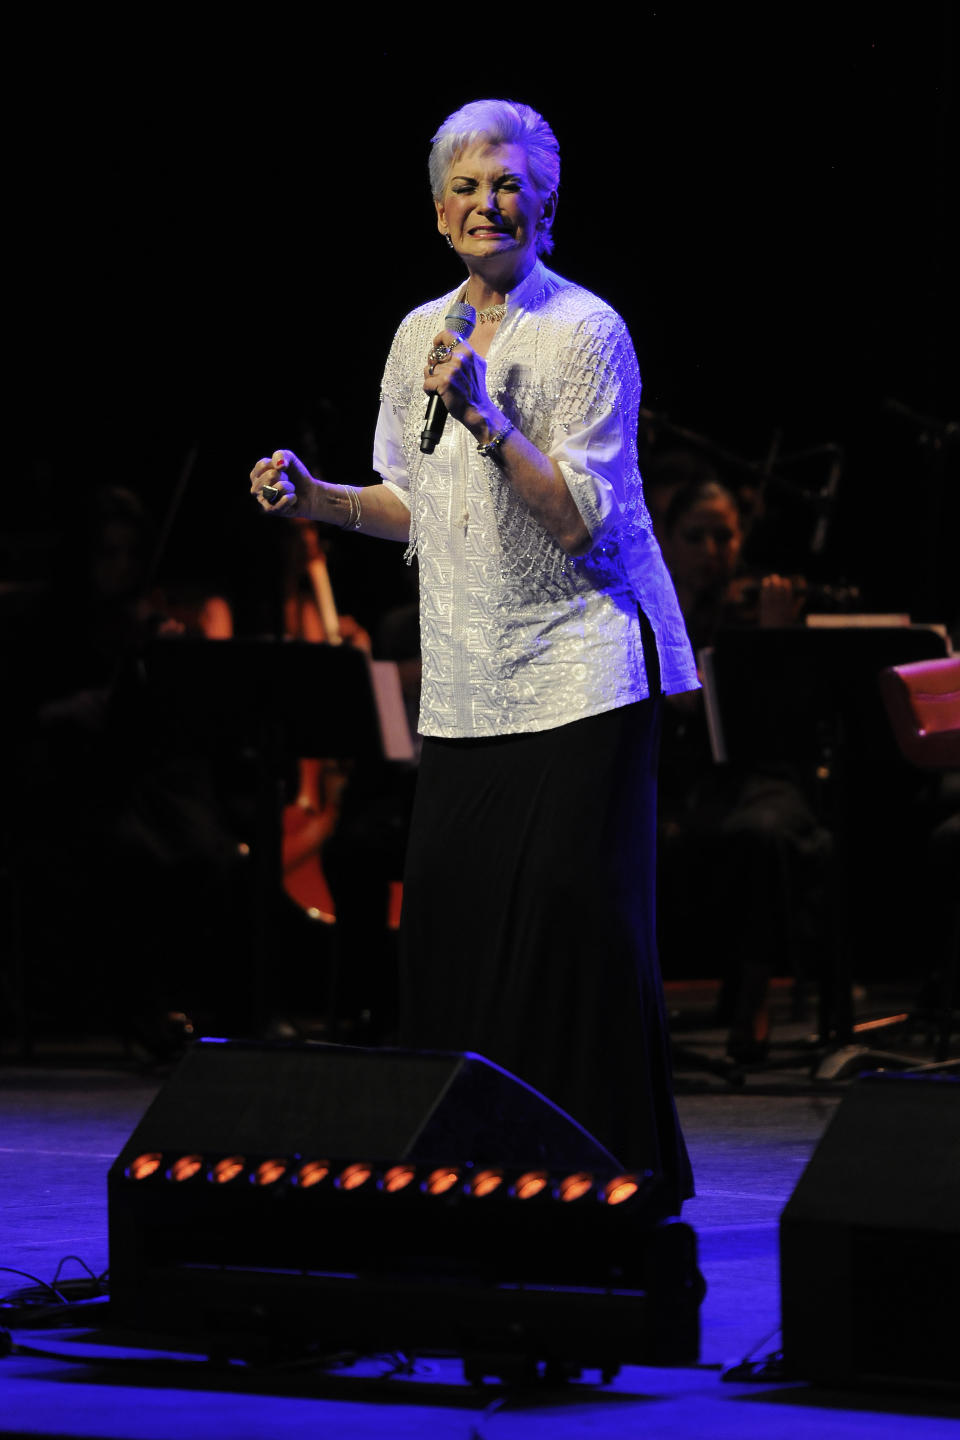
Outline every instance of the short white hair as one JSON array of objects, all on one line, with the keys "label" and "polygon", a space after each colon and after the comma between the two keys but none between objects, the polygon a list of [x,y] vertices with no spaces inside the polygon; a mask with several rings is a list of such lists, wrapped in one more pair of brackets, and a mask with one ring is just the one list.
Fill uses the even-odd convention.
[{"label": "short white hair", "polygon": [[[540,201],[545,201],[558,190],[560,174],[559,146],[552,129],[540,114],[527,105],[514,101],[487,99],[469,103],[447,117],[434,136],[429,159],[429,170],[432,193],[437,201],[442,200],[449,173],[459,155],[475,144],[484,142],[492,146],[515,144],[524,148],[530,177]],[[544,219],[538,239],[538,253],[547,254],[553,249],[552,226],[553,220],[551,216]]]}]

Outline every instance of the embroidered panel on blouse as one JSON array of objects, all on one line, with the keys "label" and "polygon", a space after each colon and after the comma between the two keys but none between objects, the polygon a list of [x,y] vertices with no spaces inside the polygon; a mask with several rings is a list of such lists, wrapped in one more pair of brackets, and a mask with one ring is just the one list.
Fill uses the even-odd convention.
[{"label": "embroidered panel on blouse", "polygon": [[428,736],[460,737],[542,730],[644,698],[649,692],[636,608],[640,602],[657,636],[664,691],[694,689],[698,683],[679,608],[645,508],[635,453],[640,384],[633,347],[623,321],[605,302],[538,265],[507,299],[507,311],[487,355],[487,388],[493,400],[531,442],[557,462],[595,544],[586,557],[570,558],[518,499],[493,460],[480,457],[467,429],[450,419],[432,456],[422,455],[418,444],[426,405],[421,376],[427,352],[457,291],[412,312],[401,325],[386,363],[373,467],[411,510],[411,545],[420,565],[422,680],[420,730]]}]

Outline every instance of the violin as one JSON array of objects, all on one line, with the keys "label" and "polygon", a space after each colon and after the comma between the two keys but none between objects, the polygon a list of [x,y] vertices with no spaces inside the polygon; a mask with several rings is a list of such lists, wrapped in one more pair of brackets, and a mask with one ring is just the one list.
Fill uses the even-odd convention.
[{"label": "violin", "polygon": [[765,572],[745,572],[731,580],[724,601],[740,624],[758,624],[763,627],[795,624],[807,613],[843,613],[858,609],[861,597],[857,587],[843,582],[835,583],[814,582],[802,575],[782,575]]}]

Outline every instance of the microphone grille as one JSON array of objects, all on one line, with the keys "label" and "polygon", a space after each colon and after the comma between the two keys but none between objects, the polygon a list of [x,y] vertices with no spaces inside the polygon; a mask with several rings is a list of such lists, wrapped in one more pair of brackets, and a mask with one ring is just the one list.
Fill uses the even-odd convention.
[{"label": "microphone grille", "polygon": [[476,323],[476,312],[474,307],[464,302],[452,302],[445,317],[445,327],[460,337],[465,337],[471,333]]}]

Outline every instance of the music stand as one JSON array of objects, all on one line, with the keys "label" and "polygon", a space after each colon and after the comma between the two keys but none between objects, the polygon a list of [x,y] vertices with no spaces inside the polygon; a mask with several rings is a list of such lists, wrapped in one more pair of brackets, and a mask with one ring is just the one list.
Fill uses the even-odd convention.
[{"label": "music stand", "polygon": [[[258,1027],[264,1016],[266,958],[271,935],[271,908],[283,885],[281,820],[288,763],[291,759],[318,758],[410,761],[414,756],[395,663],[370,660],[366,653],[349,646],[291,640],[245,639],[217,641],[176,637],[156,640],[137,664],[153,699],[177,729],[209,745],[229,744],[250,747],[256,756],[256,779],[249,996],[251,1022]],[[336,1031],[335,997],[338,964],[334,945],[329,1024]]]},{"label": "music stand", "polygon": [[819,990],[818,1041],[821,1047],[849,1044],[853,1031],[850,909],[846,898],[851,876],[850,821],[858,791],[901,768],[880,699],[876,676],[888,666],[945,655],[947,642],[937,628],[924,626],[851,626],[730,629],[719,632],[714,646],[700,656],[714,760],[739,764],[789,763],[817,777],[829,797],[835,844],[835,946],[832,965],[824,965]]}]

